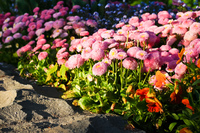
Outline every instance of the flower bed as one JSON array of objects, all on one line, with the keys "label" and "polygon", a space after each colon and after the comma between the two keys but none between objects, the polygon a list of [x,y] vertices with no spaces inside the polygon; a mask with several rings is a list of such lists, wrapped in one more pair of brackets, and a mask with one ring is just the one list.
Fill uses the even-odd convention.
[{"label": "flower bed", "polygon": [[[173,13],[164,10],[157,13],[147,12],[137,16],[126,17],[117,24],[113,21],[110,28],[102,27],[102,20],[94,15],[94,18],[85,18],[77,14],[82,8],[76,4],[71,9],[63,6],[63,2],[61,1],[52,9],[44,10],[40,11],[38,7],[33,10],[34,15],[25,14],[12,19],[10,15],[6,15],[1,34],[2,42],[2,46],[1,53],[8,54],[9,49],[15,50],[12,54],[19,57],[18,68],[20,75],[34,79],[40,84],[45,84],[57,87],[63,92],[62,99],[75,98],[73,105],[78,106],[85,110],[89,110],[96,113],[114,113],[125,116],[135,127],[148,131],[157,132],[196,132],[200,131],[200,107],[200,89],[199,85],[200,81],[200,62],[199,57],[200,51],[199,47],[200,43],[199,35],[200,31],[200,25],[199,21],[200,11],[189,11]],[[13,55],[4,57],[11,59]]]}]

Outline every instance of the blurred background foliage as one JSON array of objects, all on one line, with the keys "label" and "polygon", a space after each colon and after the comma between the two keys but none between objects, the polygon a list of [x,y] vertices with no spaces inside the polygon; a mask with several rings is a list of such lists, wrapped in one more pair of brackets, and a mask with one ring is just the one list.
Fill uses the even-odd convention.
[{"label": "blurred background foliage", "polygon": [[[56,5],[57,2],[61,0],[0,0],[0,13],[12,12],[10,13],[13,15],[20,15],[26,13],[32,14],[33,9],[36,7],[40,7],[41,10],[51,8]],[[106,4],[110,1],[114,1],[125,2],[133,6],[142,2],[148,3],[152,1],[157,1],[162,2],[169,6],[171,6],[172,2],[172,0],[63,0],[65,5],[66,6],[71,7],[74,5],[79,5],[83,7],[84,6],[87,4],[89,4],[92,12],[97,11],[103,11]],[[184,3],[191,7],[196,8],[196,6],[200,4],[198,0],[182,0]],[[102,6],[99,6],[100,5]]]}]

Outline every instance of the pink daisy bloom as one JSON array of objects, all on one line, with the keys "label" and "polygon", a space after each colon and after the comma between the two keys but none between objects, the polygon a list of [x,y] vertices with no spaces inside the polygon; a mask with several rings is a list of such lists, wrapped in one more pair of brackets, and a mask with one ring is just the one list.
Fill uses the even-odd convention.
[{"label": "pink daisy bloom", "polygon": [[114,34],[114,30],[107,30],[101,33],[101,37],[105,39],[111,38]]},{"label": "pink daisy bloom", "polygon": [[91,52],[91,57],[94,61],[98,61],[102,59],[102,57],[103,59],[105,55],[104,50],[100,49],[93,49]]},{"label": "pink daisy bloom", "polygon": [[120,46],[119,45],[119,43],[117,42],[115,42],[111,44],[107,47],[110,48],[112,48]]},{"label": "pink daisy bloom", "polygon": [[119,28],[125,25],[125,23],[123,22],[119,23],[114,27]]},{"label": "pink daisy bloom", "polygon": [[48,53],[46,52],[40,52],[38,56],[38,60],[40,60],[40,61],[44,59],[48,56]]},{"label": "pink daisy bloom", "polygon": [[92,49],[90,47],[86,47],[88,48],[83,49],[81,55],[84,60],[89,60],[91,57],[91,53]]},{"label": "pink daisy bloom", "polygon": [[107,64],[103,62],[99,62],[95,64],[92,69],[93,75],[100,76],[104,74],[105,72],[106,74],[107,68]]},{"label": "pink daisy bloom", "polygon": [[200,23],[196,22],[195,22],[191,25],[190,26],[189,32],[190,31],[192,31],[194,33],[199,33],[200,31]]},{"label": "pink daisy bloom", "polygon": [[167,45],[172,46],[174,43],[175,42],[177,41],[176,36],[177,35],[169,35],[167,38],[166,46]]},{"label": "pink daisy bloom", "polygon": [[137,51],[142,50],[140,47],[132,47],[127,50],[127,55],[131,57],[136,57],[136,55]]},{"label": "pink daisy bloom", "polygon": [[81,56],[80,54],[77,54],[70,56],[68,60],[66,61],[65,66],[69,68],[69,69],[73,69],[77,67],[78,68],[84,64],[84,60]]},{"label": "pink daisy bloom", "polygon": [[82,31],[81,33],[80,31],[80,36],[88,36],[89,34],[89,32],[87,31]]},{"label": "pink daisy bloom", "polygon": [[184,36],[183,39],[189,41],[190,42],[196,39],[197,39],[197,33],[196,33],[192,31],[187,31]]},{"label": "pink daisy bloom", "polygon": [[138,64],[137,63],[137,62],[134,58],[130,57],[128,57],[124,59],[122,63],[123,67],[127,69],[134,70],[136,69]]},{"label": "pink daisy bloom", "polygon": [[180,63],[176,66],[174,72],[176,73],[174,74],[180,75],[184,75],[186,72],[187,66],[185,65],[181,62],[182,63]]},{"label": "pink daisy bloom", "polygon": [[183,27],[185,26],[179,25],[175,25],[173,29],[172,28],[172,33],[181,34],[181,35],[186,33],[187,32],[187,28]]},{"label": "pink daisy bloom", "polygon": [[12,36],[8,36],[8,38],[7,36],[4,43],[8,43],[12,41],[14,38]]},{"label": "pink daisy bloom", "polygon": [[111,59],[107,58],[105,58],[101,61],[107,64],[107,66],[111,65],[111,61],[112,63]]},{"label": "pink daisy bloom", "polygon": [[50,36],[54,38],[55,38],[59,36],[62,32],[62,29],[56,29],[52,32],[54,33]]},{"label": "pink daisy bloom", "polygon": [[109,59],[111,59],[111,60],[116,58],[116,56],[118,52],[116,48],[112,48],[109,53]]},{"label": "pink daisy bloom", "polygon": [[138,35],[138,39],[140,42],[144,42],[144,41],[148,40],[149,36],[149,34],[145,32],[143,33],[142,33]]},{"label": "pink daisy bloom", "polygon": [[37,29],[35,33],[38,37],[39,36],[41,35],[45,32],[45,28],[40,28],[42,29]]},{"label": "pink daisy bloom", "polygon": [[172,48],[168,45],[162,45],[160,48],[161,51],[168,51]]},{"label": "pink daisy bloom", "polygon": [[45,44],[42,46],[42,50],[46,50],[50,48],[50,44]]},{"label": "pink daisy bloom", "polygon": [[108,45],[107,45],[101,41],[95,41],[92,45],[92,49],[100,49],[98,48],[105,50],[108,48]]},{"label": "pink daisy bloom", "polygon": [[65,23],[61,20],[56,20],[53,24],[53,28],[57,29],[61,28],[64,24]]},{"label": "pink daisy bloom", "polygon": [[138,50],[136,53],[135,58],[142,60],[144,60],[148,57],[148,53],[147,52],[142,50]]},{"label": "pink daisy bloom", "polygon": [[124,51],[120,52],[117,53],[115,58],[119,60],[121,60],[127,57],[127,56],[126,52],[122,52]]}]

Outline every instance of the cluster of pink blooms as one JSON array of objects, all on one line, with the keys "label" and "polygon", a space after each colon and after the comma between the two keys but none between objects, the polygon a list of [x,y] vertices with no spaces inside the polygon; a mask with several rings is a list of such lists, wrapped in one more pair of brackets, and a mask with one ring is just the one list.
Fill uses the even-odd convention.
[{"label": "cluster of pink blooms", "polygon": [[0,30],[0,38],[3,44],[4,43],[12,43],[13,40],[18,39],[22,39],[26,43],[29,41],[36,40],[36,38],[43,34],[47,35],[46,36],[46,40],[48,38],[66,38],[70,32],[70,35],[75,34],[73,35],[84,36],[89,35],[89,33],[87,30],[88,27],[96,27],[97,25],[96,21],[89,19],[86,21],[81,20],[79,16],[69,16],[69,12],[71,11],[75,12],[77,11],[75,10],[80,8],[80,6],[76,5],[73,6],[71,10],[67,7],[63,6],[64,2],[63,1],[59,1],[53,8],[54,9],[48,9],[40,11],[39,7],[37,7],[33,10],[34,14],[35,15],[30,15],[26,13],[15,18],[15,17],[10,16],[10,13],[6,13],[5,15],[0,15],[1,20],[0,21],[0,27],[2,27]]},{"label": "cluster of pink blooms", "polygon": [[[186,72],[186,66],[182,63],[175,64],[179,59],[178,53],[180,52],[181,47],[185,47],[185,51],[184,55],[186,56],[185,62],[189,62],[191,58],[195,60],[199,58],[200,50],[200,39],[197,38],[200,33],[200,23],[195,22],[195,18],[200,16],[199,10],[194,12],[190,11],[184,13],[182,12],[177,13],[177,19],[173,20],[170,14],[166,11],[162,11],[157,14],[159,15],[147,13],[143,14],[141,19],[135,16],[130,19],[128,24],[120,23],[115,26],[119,29],[117,31],[104,29],[99,29],[97,32],[90,36],[79,39],[74,39],[71,43],[69,49],[70,52],[75,52],[79,55],[82,65],[82,60],[87,61],[91,59],[97,63],[94,65],[92,70],[94,75],[103,75],[107,70],[113,61],[118,60],[122,60],[122,66],[127,69],[134,70],[138,67],[140,60],[143,60],[143,72],[159,70],[164,67],[166,72],[163,72],[167,78],[166,83],[172,79],[172,78],[181,79]],[[65,67],[73,68],[80,67],[80,64],[72,62],[68,60]],[[152,76],[150,83],[155,85],[156,81],[155,76]],[[175,73],[172,77],[167,74],[173,72]],[[162,26],[157,26],[156,23],[157,22]],[[164,43],[162,40],[166,38]],[[158,89],[162,89],[162,87],[159,88],[155,86]]]},{"label": "cluster of pink blooms", "polygon": [[[200,39],[197,38],[200,34],[200,23],[196,22],[195,19],[200,16],[200,11],[196,11],[178,12],[176,15],[177,19],[173,20],[171,15],[166,11],[161,11],[157,14],[144,13],[140,18],[136,16],[130,18],[128,24],[120,23],[116,25],[117,30],[100,29],[89,37],[89,32],[86,30],[85,25],[94,27],[98,24],[93,20],[84,21],[78,16],[69,16],[65,17],[68,13],[69,8],[63,7],[63,3],[61,0],[53,9],[45,10],[39,12],[39,8],[34,8],[34,15],[25,14],[17,17],[14,22],[13,27],[9,29],[6,23],[1,27],[4,29],[8,29],[3,31],[3,35],[9,30],[9,34],[3,36],[4,42],[7,43],[13,39],[20,38],[29,41],[26,45],[18,49],[17,53],[20,57],[24,52],[31,52],[31,54],[38,54],[38,60],[42,60],[49,56],[48,50],[57,49],[56,60],[59,65],[66,64],[64,65],[70,69],[80,68],[87,60],[93,60],[95,63],[92,69],[93,75],[101,76],[107,72],[113,62],[119,61],[124,68],[134,70],[139,66],[141,61],[143,62],[143,72],[165,69],[164,73],[169,81],[173,78],[180,79],[182,78],[186,71],[186,66],[182,63],[176,63],[179,59],[178,53],[180,52],[181,47],[185,47],[185,62],[189,62],[191,58],[194,61],[199,58],[200,50]],[[73,28],[75,33],[84,37],[77,39],[71,39],[71,43],[67,42],[68,31]],[[150,82],[151,84],[155,85],[156,81],[155,76],[152,76]],[[74,6],[71,11],[75,12],[81,6]],[[27,30],[28,35],[22,35],[20,31]],[[174,72],[175,74],[170,77],[167,73]],[[163,89],[161,87],[156,89]],[[49,33],[49,36],[45,35]],[[54,40],[50,42],[49,40]]]}]

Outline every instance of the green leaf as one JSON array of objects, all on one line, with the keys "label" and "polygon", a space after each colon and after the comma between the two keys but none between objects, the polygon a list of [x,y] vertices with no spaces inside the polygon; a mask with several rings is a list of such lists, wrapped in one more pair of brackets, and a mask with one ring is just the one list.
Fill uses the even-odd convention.
[{"label": "green leaf", "polygon": [[142,101],[137,103],[137,105],[136,105],[138,109],[142,110],[146,110],[147,109],[146,102],[145,100]]},{"label": "green leaf", "polygon": [[67,81],[68,80],[66,75],[66,71],[68,71],[68,68],[63,64],[60,69],[60,74],[62,78],[62,79]]},{"label": "green leaf", "polygon": [[192,85],[193,86],[198,85],[196,84],[200,83],[200,79],[196,80]]},{"label": "green leaf", "polygon": [[191,126],[193,124],[189,121],[191,120],[185,119],[183,119],[184,122],[187,126]]},{"label": "green leaf", "polygon": [[169,125],[169,130],[172,131],[175,126],[176,126],[177,122],[174,122]]},{"label": "green leaf", "polygon": [[179,116],[174,113],[172,113],[172,117],[176,120],[179,120]]},{"label": "green leaf", "polygon": [[94,102],[88,97],[85,96],[83,97],[80,99],[79,99],[78,103],[80,107],[84,110],[88,110],[89,109],[93,106]]},{"label": "green leaf", "polygon": [[51,75],[53,73],[57,71],[58,67],[58,65],[56,63],[51,69],[47,70],[47,75]]}]

